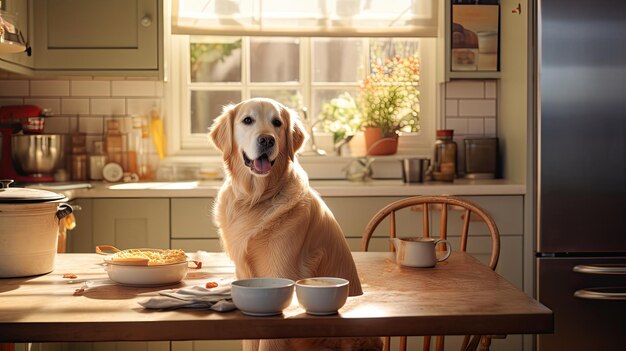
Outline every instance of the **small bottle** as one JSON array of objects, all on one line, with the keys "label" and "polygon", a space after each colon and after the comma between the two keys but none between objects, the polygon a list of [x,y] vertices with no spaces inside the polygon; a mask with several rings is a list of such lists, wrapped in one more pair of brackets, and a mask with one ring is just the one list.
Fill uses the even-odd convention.
[{"label": "small bottle", "polygon": [[74,181],[83,181],[87,180],[87,169],[86,140],[86,135],[83,133],[73,133],[71,140],[71,166],[70,179]]},{"label": "small bottle", "polygon": [[142,135],[142,124],[141,117],[132,117],[132,127],[128,135],[128,168],[126,169],[129,173],[133,173],[139,175],[139,159],[142,152],[142,146],[141,141]]},{"label": "small bottle", "polygon": [[433,170],[432,175],[433,180],[440,181],[445,181],[452,182],[456,175],[457,144],[453,139],[453,130],[446,129],[444,130],[437,130],[436,135]]},{"label": "small bottle", "polygon": [[150,127],[146,118],[142,118],[141,129],[141,152],[138,156],[138,164],[139,178],[142,180],[152,180],[154,177],[154,166],[151,162],[150,156],[150,152],[152,143],[150,136]]},{"label": "small bottle", "polygon": [[102,140],[97,140],[93,142],[93,153],[89,157],[89,180],[103,180],[103,168],[106,163],[106,156],[104,153],[104,144]]},{"label": "small bottle", "polygon": [[106,154],[108,162],[112,162],[121,165],[123,164],[123,159],[122,155],[123,151],[123,138],[120,129],[120,124],[119,120],[115,119],[107,119],[107,125],[105,139],[105,144]]}]

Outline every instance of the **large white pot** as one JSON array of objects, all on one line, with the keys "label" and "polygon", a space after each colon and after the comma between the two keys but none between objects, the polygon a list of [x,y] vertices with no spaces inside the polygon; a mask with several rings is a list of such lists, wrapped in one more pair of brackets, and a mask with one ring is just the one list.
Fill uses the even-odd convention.
[{"label": "large white pot", "polygon": [[9,187],[11,180],[0,180],[0,278],[20,277],[44,274],[51,272],[54,268],[54,261],[56,257],[60,220],[72,212],[72,208],[66,203],[67,198],[60,194],[43,190],[23,188]]}]

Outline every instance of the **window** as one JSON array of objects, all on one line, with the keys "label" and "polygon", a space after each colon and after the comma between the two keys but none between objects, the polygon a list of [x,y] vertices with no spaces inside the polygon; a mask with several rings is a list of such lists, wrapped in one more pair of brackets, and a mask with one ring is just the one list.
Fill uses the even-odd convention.
[{"label": "window", "polygon": [[[207,138],[207,131],[215,117],[220,114],[223,106],[253,97],[267,97],[275,99],[301,113],[301,117],[307,116],[309,126],[316,121],[323,105],[332,99],[346,92],[357,98],[360,83],[369,73],[370,62],[385,59],[395,54],[402,56],[417,54],[421,59],[420,90],[420,132],[404,135],[400,144],[399,153],[410,153],[429,152],[434,137],[436,88],[434,76],[435,38],[387,38],[287,37],[228,37],[173,35],[172,40],[172,81],[170,90],[174,108],[173,115],[178,116],[178,121],[168,124],[173,130],[170,150],[176,155],[218,153],[211,150]],[[320,129],[322,124],[315,124],[315,131]],[[304,106],[307,114],[301,112]]]}]

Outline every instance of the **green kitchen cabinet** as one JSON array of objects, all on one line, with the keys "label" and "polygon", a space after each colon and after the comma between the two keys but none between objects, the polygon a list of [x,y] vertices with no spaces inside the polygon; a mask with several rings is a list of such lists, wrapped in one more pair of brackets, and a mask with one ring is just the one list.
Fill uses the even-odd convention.
[{"label": "green kitchen cabinet", "polygon": [[94,245],[113,245],[121,249],[136,248],[169,248],[170,227],[169,206],[169,198],[137,198],[135,199],[93,199],[93,206],[92,225]]},{"label": "green kitchen cabinet", "polygon": [[213,216],[214,198],[171,198],[171,248],[180,249],[190,252],[194,252],[200,250],[211,252],[223,252],[217,227],[213,224]]},{"label": "green kitchen cabinet", "polygon": [[39,0],[21,1],[12,0],[6,5],[20,11],[20,23],[27,23],[22,29],[32,48],[32,57],[25,54],[12,54],[0,55],[0,68],[11,72],[33,76],[75,75],[88,76],[104,76],[164,77],[163,0],[111,0],[107,1],[91,0],[74,1],[70,0]]}]

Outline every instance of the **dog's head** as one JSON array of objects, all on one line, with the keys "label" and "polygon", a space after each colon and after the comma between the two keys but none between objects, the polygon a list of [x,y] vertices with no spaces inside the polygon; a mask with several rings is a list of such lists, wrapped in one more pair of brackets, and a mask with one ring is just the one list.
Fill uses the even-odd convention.
[{"label": "dog's head", "polygon": [[235,105],[226,106],[222,114],[216,118],[210,129],[210,138],[214,145],[223,153],[223,157],[231,171],[236,171],[236,167],[246,167],[253,176],[264,177],[271,173],[277,162],[282,166],[294,158],[296,153],[304,143],[306,136],[296,113],[283,105],[271,99],[258,98],[243,101]]}]

